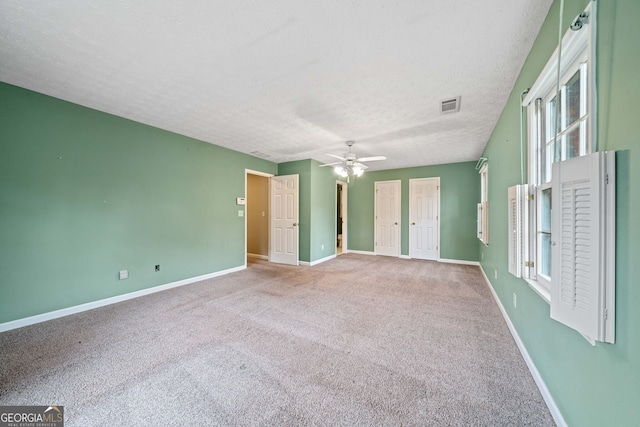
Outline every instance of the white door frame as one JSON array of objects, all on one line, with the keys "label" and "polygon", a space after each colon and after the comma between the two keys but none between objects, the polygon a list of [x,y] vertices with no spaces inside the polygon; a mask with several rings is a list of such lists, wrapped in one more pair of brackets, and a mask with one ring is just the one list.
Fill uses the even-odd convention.
[{"label": "white door frame", "polygon": [[[274,174],[271,174],[253,170],[245,169],[245,179],[244,188],[245,202],[247,195],[247,183],[248,179],[247,176],[248,174],[260,176],[270,178],[274,176]],[[247,241],[248,237],[247,232],[247,209],[245,204],[244,221],[244,267],[247,267],[247,248],[248,246]],[[268,207],[267,212],[269,216],[269,224],[271,215],[270,196],[271,187],[269,183],[268,193]],[[268,237],[268,255],[270,258],[270,253],[271,249],[270,240],[271,235],[269,226],[267,231]]]},{"label": "white door frame", "polygon": [[[343,222],[342,227],[342,254],[347,253],[347,229],[348,207],[347,203],[348,199],[348,185],[345,181],[336,180],[336,194],[335,198],[337,201],[337,185],[340,185],[342,188],[342,201],[341,199],[342,212],[344,215],[342,218]],[[338,226],[336,217],[335,233],[337,237]]]},{"label": "white door frame", "polygon": [[397,183],[399,190],[398,194],[397,211],[397,216],[398,220],[396,224],[397,234],[397,246],[398,246],[396,255],[388,255],[393,256],[400,257],[401,249],[401,202],[402,184],[401,180],[389,180],[385,181],[375,181],[374,185],[374,252],[377,256],[378,250],[377,243],[378,239],[377,233],[378,235],[377,202],[378,197],[377,192],[377,184],[393,183]]},{"label": "white door frame", "polygon": [[413,205],[412,182],[421,181],[435,181],[437,186],[436,194],[437,200],[437,210],[436,214],[437,228],[437,236],[436,247],[437,255],[435,260],[440,260],[440,223],[441,223],[439,219],[440,215],[440,177],[429,177],[427,178],[418,178],[409,180],[409,241],[409,256],[412,257],[413,240],[413,234],[411,228],[414,220],[411,216],[413,211]]}]

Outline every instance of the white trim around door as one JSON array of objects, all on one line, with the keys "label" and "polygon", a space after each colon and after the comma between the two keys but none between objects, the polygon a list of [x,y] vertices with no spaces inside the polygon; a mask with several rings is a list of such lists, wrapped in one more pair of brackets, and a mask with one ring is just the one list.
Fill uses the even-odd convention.
[{"label": "white trim around door", "polygon": [[[245,180],[244,187],[245,203],[246,203],[247,196],[248,192],[247,185],[248,178],[247,177],[248,174],[255,175],[270,178],[274,176],[273,174],[267,173],[262,172],[249,169],[245,169]],[[251,255],[247,253],[248,244],[247,241],[248,237],[247,230],[247,220],[248,214],[246,209],[247,205],[245,204],[244,221],[244,252],[245,256],[244,261],[244,266],[247,267],[247,257]],[[267,232],[269,242],[268,244],[269,252],[271,247],[270,244],[270,228]],[[267,211],[270,216],[270,207]],[[268,197],[269,203],[270,201],[270,197]],[[269,192],[270,190],[270,184],[269,186]],[[268,259],[268,254],[266,258]]]}]

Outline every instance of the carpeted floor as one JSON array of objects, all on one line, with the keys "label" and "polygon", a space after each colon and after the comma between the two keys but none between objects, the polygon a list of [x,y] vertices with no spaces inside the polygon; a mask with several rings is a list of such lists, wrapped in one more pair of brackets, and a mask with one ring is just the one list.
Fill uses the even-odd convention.
[{"label": "carpeted floor", "polygon": [[240,272],[0,334],[0,405],[65,405],[65,426],[114,426],[313,425],[546,426],[555,424],[477,267],[381,257],[347,254],[313,267],[290,267],[259,261]]}]

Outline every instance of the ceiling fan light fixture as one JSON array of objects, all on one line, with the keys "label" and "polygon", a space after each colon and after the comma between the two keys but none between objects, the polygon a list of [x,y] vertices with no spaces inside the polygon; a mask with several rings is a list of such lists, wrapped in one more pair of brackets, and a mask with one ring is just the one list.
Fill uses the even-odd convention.
[{"label": "ceiling fan light fixture", "polygon": [[359,162],[368,162],[373,161],[386,160],[386,156],[375,156],[358,158],[355,153],[350,150],[355,141],[347,141],[346,144],[349,148],[348,153],[345,153],[343,157],[331,154],[329,155],[342,161],[339,162],[329,163],[318,165],[322,167],[338,165],[334,167],[334,172],[343,178],[347,178],[347,182],[349,181],[349,177],[354,176],[359,177],[363,175],[364,171],[368,166]]},{"label": "ceiling fan light fixture", "polygon": [[334,168],[334,171],[339,175],[343,177],[347,177],[349,175],[347,170],[345,167],[341,166],[338,166]]}]

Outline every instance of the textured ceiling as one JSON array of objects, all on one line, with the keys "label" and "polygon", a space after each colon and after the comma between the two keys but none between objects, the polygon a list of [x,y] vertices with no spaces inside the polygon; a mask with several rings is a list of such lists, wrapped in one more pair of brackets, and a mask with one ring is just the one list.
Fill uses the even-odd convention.
[{"label": "textured ceiling", "polygon": [[[324,162],[333,161],[326,153],[342,154],[346,151],[345,140],[357,140],[353,150],[360,156],[386,155],[388,160],[368,164],[374,170],[477,160],[487,142],[552,0],[391,0],[167,1],[64,0],[52,1],[1,0],[0,5],[0,80],[8,83],[277,162],[311,158]],[[461,112],[441,116],[439,102],[461,95]]]}]

